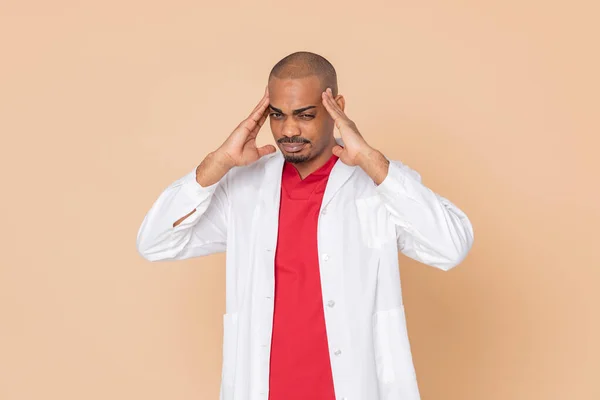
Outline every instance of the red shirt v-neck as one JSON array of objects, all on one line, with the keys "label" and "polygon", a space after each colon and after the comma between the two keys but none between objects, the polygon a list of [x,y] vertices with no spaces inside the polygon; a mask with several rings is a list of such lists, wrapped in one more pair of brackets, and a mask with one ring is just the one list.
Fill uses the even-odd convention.
[{"label": "red shirt v-neck", "polygon": [[333,156],[319,169],[302,179],[293,164],[285,162],[283,168],[278,238],[275,259],[275,295],[270,365],[269,400],[335,400],[333,383],[324,315],[317,247],[317,223],[324,192],[330,173],[338,158]]}]

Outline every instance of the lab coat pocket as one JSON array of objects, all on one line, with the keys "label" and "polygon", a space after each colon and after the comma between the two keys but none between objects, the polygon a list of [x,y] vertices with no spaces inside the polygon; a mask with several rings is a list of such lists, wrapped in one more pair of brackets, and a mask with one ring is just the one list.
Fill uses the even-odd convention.
[{"label": "lab coat pocket", "polygon": [[373,332],[376,367],[382,400],[402,398],[408,400],[419,400],[419,394],[406,325],[404,308],[402,305],[391,309],[376,312],[373,316]]},{"label": "lab coat pocket", "polygon": [[355,199],[358,216],[361,236],[364,243],[367,247],[377,249],[381,248],[386,244],[395,239],[395,230],[391,221],[389,218],[387,210],[378,194],[367,197]]},{"label": "lab coat pocket", "polygon": [[224,392],[223,399],[228,399],[232,398],[234,380],[235,376],[237,349],[238,325],[238,316],[237,312],[223,315],[223,337],[222,360],[222,385]]}]

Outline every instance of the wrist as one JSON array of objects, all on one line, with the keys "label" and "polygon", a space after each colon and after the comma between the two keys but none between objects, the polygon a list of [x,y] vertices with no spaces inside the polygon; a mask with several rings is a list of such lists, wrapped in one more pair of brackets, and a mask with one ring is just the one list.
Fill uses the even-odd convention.
[{"label": "wrist", "polygon": [[203,187],[207,187],[212,185],[222,179],[232,167],[227,155],[215,152],[213,152],[208,154],[196,169],[196,181]]},{"label": "wrist", "polygon": [[360,154],[358,162],[359,167],[363,169],[371,178],[375,183],[377,185],[381,184],[387,175],[389,170],[389,161],[380,151],[372,148],[359,153]]},{"label": "wrist", "polygon": [[230,156],[225,152],[219,150],[215,150],[207,156],[210,158],[211,163],[214,163],[220,169],[227,171],[236,166],[235,164]]},{"label": "wrist", "polygon": [[370,164],[372,163],[372,159],[377,156],[378,151],[370,146],[366,146],[357,153],[356,162],[358,166],[364,169]]}]

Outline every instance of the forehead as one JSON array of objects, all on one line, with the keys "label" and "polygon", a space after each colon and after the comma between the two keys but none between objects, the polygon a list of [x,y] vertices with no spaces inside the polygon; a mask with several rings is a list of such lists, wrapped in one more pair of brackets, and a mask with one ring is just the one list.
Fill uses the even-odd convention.
[{"label": "forehead", "polygon": [[283,110],[287,109],[291,110],[311,105],[319,106],[321,103],[321,92],[322,92],[320,80],[315,76],[307,76],[309,77],[291,79],[285,78],[284,79],[273,77],[268,83],[269,91],[270,104]]}]

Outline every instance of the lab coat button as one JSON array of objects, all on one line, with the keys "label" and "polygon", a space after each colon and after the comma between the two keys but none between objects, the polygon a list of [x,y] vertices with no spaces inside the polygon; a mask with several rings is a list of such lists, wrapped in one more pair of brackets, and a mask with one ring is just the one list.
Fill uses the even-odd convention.
[{"label": "lab coat button", "polygon": [[329,259],[329,255],[327,254],[323,254],[322,257],[324,261],[328,261]]},{"label": "lab coat button", "polygon": [[328,301],[327,305],[330,307],[334,307],[335,303],[335,301],[331,300],[329,301]]},{"label": "lab coat button", "polygon": [[340,349],[338,349],[333,353],[337,356],[341,355],[341,353],[342,353]]}]

